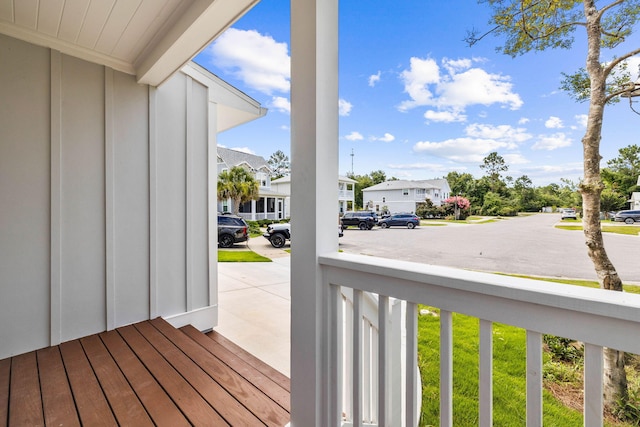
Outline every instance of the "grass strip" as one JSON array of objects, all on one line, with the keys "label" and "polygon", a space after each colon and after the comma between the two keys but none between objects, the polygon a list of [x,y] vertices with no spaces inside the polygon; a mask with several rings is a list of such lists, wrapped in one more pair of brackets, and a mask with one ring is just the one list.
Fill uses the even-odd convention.
[{"label": "grass strip", "polygon": [[249,250],[218,250],[218,262],[271,262],[271,259],[267,258]]}]

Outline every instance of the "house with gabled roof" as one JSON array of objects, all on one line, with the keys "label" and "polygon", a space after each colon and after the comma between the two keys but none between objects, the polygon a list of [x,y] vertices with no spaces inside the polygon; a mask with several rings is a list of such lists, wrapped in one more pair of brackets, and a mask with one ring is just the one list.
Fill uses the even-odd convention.
[{"label": "house with gabled roof", "polygon": [[363,206],[377,212],[387,211],[392,213],[397,212],[415,212],[418,203],[424,202],[427,199],[431,200],[435,206],[439,206],[450,196],[451,190],[449,185],[446,179],[433,179],[429,180],[394,180],[388,181],[363,189]]},{"label": "house with gabled roof", "polygon": [[[264,219],[279,220],[289,217],[288,212],[288,199],[289,193],[273,189],[271,179],[272,172],[266,160],[261,156],[227,148],[221,147],[217,147],[217,166],[218,174],[234,167],[241,167],[250,172],[259,183],[259,199],[240,204],[239,215],[245,219],[250,220],[257,220]],[[233,205],[231,199],[225,200],[218,200],[218,212],[228,212]]]},{"label": "house with gabled roof", "polygon": [[[339,174],[338,179],[338,214],[341,215],[354,208],[355,198],[355,187],[356,181],[348,177]],[[289,194],[291,193],[291,176],[289,175],[271,181],[271,188],[280,193]],[[290,218],[290,197],[288,196],[285,202],[285,217]]]}]

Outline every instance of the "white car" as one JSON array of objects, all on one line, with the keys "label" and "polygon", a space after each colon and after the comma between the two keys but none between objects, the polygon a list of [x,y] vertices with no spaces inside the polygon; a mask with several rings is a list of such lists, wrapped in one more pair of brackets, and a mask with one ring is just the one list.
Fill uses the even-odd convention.
[{"label": "white car", "polygon": [[577,219],[577,217],[575,209],[563,209],[561,214],[561,218],[562,220],[567,219]]}]

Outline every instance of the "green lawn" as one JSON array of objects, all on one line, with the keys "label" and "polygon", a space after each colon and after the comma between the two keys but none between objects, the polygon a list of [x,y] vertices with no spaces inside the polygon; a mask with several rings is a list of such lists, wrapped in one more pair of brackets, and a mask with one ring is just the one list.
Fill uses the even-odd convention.
[{"label": "green lawn", "polygon": [[[526,417],[526,333],[523,329],[501,324],[493,324],[493,358],[494,426],[524,426]],[[478,407],[479,319],[455,313],[453,317],[454,357],[453,363],[454,375],[454,415],[453,426],[476,426],[478,422]],[[439,316],[419,315],[418,322],[418,362],[422,378],[423,398],[422,403],[421,426],[438,425],[439,407]],[[582,414],[563,405],[545,389],[543,395],[544,426],[582,426]],[[550,355],[545,352],[543,359],[545,372],[553,371],[556,378],[561,378],[563,372],[579,373],[566,381],[581,383],[582,364],[570,365],[550,361]],[[627,368],[630,395],[638,395],[640,391],[640,377],[635,367],[639,362],[637,356],[629,355],[631,364]],[[510,276],[597,288],[599,284],[595,281],[551,279],[521,275],[508,275]],[[624,285],[625,292],[640,293],[640,286]],[[620,422],[615,426],[628,426],[633,425]],[[439,313],[438,309],[428,308],[432,312]],[[614,425],[606,421],[605,426]],[[580,383],[572,386],[581,387]]]},{"label": "green lawn", "polygon": [[222,250],[218,249],[218,262],[271,262],[271,259],[262,256],[252,251],[248,250]]},{"label": "green lawn", "polygon": [[[639,227],[620,225],[612,225],[602,224],[602,231],[605,232],[620,234],[631,235],[637,236],[640,231]],[[582,225],[556,225],[555,227],[559,229],[568,230],[583,230]],[[571,220],[569,221],[576,222]]]},{"label": "green lawn", "polygon": [[[514,327],[494,323],[493,332],[493,382],[494,426],[524,426],[526,418],[526,338],[524,330]],[[453,426],[478,426],[478,370],[479,322],[477,318],[453,313],[454,353],[453,359],[454,385],[453,408],[454,413]],[[421,426],[439,425],[439,317],[428,315],[420,315],[418,320],[419,336],[418,334],[419,362],[423,386]],[[545,390],[543,394],[544,398],[544,426],[582,426],[582,414],[565,407]]]}]

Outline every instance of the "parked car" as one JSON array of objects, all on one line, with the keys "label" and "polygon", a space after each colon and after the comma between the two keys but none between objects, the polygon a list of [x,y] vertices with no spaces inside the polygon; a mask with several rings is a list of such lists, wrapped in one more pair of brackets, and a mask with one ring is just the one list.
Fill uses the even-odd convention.
[{"label": "parked car", "polygon": [[637,221],[640,222],[640,210],[623,210],[616,213],[614,217],[614,221],[623,222],[628,224],[632,224]]},{"label": "parked car", "polygon": [[232,215],[222,214],[224,215],[218,215],[218,246],[224,248],[231,248],[235,243],[246,242],[249,238],[248,225],[243,218]]},{"label": "parked car", "polygon": [[561,213],[561,218],[562,220],[567,219],[577,219],[577,215],[575,209],[563,209]]},{"label": "parked car", "polygon": [[378,217],[376,212],[370,211],[356,211],[352,212],[346,212],[343,216],[341,220],[342,227],[346,229],[350,226],[357,226],[361,230],[371,230],[378,222]]},{"label": "parked car", "polygon": [[[281,248],[285,245],[286,241],[291,239],[290,223],[282,223],[278,224],[272,224],[268,225],[266,231],[263,235],[271,244],[275,248]],[[343,236],[342,226],[338,226],[338,238]]]},{"label": "parked car", "polygon": [[382,228],[387,228],[393,226],[405,226],[410,229],[414,228],[420,224],[420,218],[414,214],[407,214],[403,213],[401,214],[393,214],[386,218],[381,219],[377,224]]},{"label": "parked car", "polygon": [[290,227],[290,223],[277,223],[268,225],[266,231],[263,235],[271,244],[275,248],[281,248],[285,245],[286,241],[291,239]]}]

